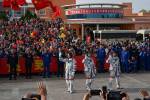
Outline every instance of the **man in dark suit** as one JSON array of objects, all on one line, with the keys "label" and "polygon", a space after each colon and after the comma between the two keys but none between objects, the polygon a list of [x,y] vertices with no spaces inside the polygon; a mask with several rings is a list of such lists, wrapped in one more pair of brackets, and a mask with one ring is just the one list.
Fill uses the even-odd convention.
[{"label": "man in dark suit", "polygon": [[9,80],[13,79],[12,78],[12,75],[15,81],[17,77],[17,70],[18,60],[18,56],[16,51],[14,50],[16,49],[11,49],[9,53],[8,54],[8,61],[7,61],[10,66],[8,67],[10,67],[9,76]]},{"label": "man in dark suit", "polygon": [[31,79],[32,73],[32,68],[33,58],[32,51],[29,49],[27,49],[24,56],[25,60],[25,64],[26,72],[26,79],[29,79],[27,78]]},{"label": "man in dark suit", "polygon": [[63,77],[64,73],[64,61],[63,63],[62,59],[65,58],[65,52],[61,49],[63,48],[58,48],[57,56],[58,66],[57,77],[61,77],[59,76]]}]

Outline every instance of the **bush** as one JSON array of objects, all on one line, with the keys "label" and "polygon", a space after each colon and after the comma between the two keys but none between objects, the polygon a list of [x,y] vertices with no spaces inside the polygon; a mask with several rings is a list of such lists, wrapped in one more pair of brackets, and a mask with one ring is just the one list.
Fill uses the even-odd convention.
[{"label": "bush", "polygon": [[22,20],[28,20],[37,18],[37,15],[34,13],[28,10],[27,10],[25,14],[26,15],[24,15],[19,19]]},{"label": "bush", "polygon": [[5,12],[0,12],[0,20],[8,20],[8,18]]}]

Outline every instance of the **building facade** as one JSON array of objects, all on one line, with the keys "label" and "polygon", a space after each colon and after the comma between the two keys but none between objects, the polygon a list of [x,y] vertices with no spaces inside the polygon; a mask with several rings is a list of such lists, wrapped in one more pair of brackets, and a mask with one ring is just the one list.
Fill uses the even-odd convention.
[{"label": "building facade", "polygon": [[[21,6],[21,10],[18,11],[14,11],[9,8],[3,8],[2,4],[2,0],[0,0],[0,11],[9,11],[11,14],[10,15],[15,18],[19,18],[23,15],[25,14],[26,10],[29,10],[36,13],[38,16],[38,17],[43,18],[47,20],[51,19],[51,17],[53,13],[53,12],[50,7],[47,7],[43,9],[39,10],[37,10],[35,9],[33,4],[31,3],[29,3],[23,6]],[[75,0],[68,0],[67,2],[64,0],[59,0],[59,3],[58,0],[52,0],[53,3],[59,7],[60,7],[61,11],[61,13],[62,13],[60,17],[64,19],[65,19],[65,13],[63,9],[61,9],[61,6],[71,4],[75,4]]]},{"label": "building facade", "polygon": [[[89,32],[89,30],[93,31],[94,30],[100,30],[100,33],[104,33],[101,38],[106,37],[113,38],[114,35],[114,39],[116,35],[119,36],[119,35],[121,36],[117,38],[125,37],[128,38],[135,38],[139,30],[145,30],[144,33],[140,33],[143,34],[149,34],[150,32],[150,13],[133,13],[132,10],[132,3],[113,4],[107,3],[95,3],[91,4],[87,4],[71,5],[67,5],[63,6],[64,10],[65,10],[66,20],[65,19],[66,24],[67,24],[73,27],[76,31],[78,35],[82,37],[82,39],[85,39],[86,35],[95,33]],[[105,35],[108,33],[108,36]]]}]

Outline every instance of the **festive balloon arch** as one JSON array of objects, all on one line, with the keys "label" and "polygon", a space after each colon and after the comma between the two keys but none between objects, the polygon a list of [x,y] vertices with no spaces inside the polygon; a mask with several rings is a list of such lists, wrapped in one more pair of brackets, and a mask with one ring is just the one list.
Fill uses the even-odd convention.
[{"label": "festive balloon arch", "polygon": [[[32,0],[32,2],[36,10],[39,10],[44,8],[49,7],[52,9],[53,13],[52,18],[54,18],[61,15],[61,13],[60,6],[59,8],[56,4],[55,6],[52,1],[46,0]],[[13,10],[17,10],[17,11],[21,9],[20,6],[26,5],[27,4],[26,0],[3,0],[2,4],[4,8],[6,7],[7,8],[11,8]]]},{"label": "festive balloon arch", "polygon": [[[34,57],[34,62],[32,68],[32,73],[41,73],[43,70],[43,66],[42,59],[39,57]],[[0,74],[8,74],[9,70],[9,65],[7,63],[7,58],[0,58],[0,65],[1,71],[0,69]],[[84,70],[84,66],[82,62],[82,61],[84,57],[83,55],[81,56],[76,56],[74,57],[76,61],[76,71],[79,72],[83,72]],[[22,57],[20,57],[18,63],[17,69],[18,73],[25,73],[25,59]],[[52,57],[52,60],[50,66],[50,71],[54,73],[58,72],[57,71],[57,59],[56,57]],[[96,57],[92,56],[92,58],[94,61],[94,62],[98,68],[98,62],[96,61]],[[105,63],[105,69],[107,72],[109,68],[109,64],[107,63]]]}]

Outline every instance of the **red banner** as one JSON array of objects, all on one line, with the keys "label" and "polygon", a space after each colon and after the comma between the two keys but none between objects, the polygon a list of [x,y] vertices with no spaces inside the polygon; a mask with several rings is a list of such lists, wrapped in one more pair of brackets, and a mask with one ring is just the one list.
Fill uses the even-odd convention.
[{"label": "red banner", "polygon": [[[36,57],[35,56],[34,61],[32,68],[32,73],[37,73],[42,72],[43,68],[43,66],[42,59],[40,57]],[[0,58],[0,74],[8,74],[9,70],[9,65],[7,63],[7,59],[5,58]],[[76,69],[79,73],[80,72],[84,71],[84,66],[82,62],[82,61],[84,58],[84,56],[75,56],[76,64]],[[25,61],[23,57],[20,57],[19,60],[19,62],[17,70],[19,73],[25,73]],[[56,73],[57,71],[57,59],[56,57],[52,57],[52,61],[50,67],[50,71]],[[97,67],[97,62],[95,57],[93,55],[92,58],[94,61],[94,62],[96,65]],[[109,66],[109,64],[105,64],[105,69],[108,70]]]},{"label": "red banner", "polygon": [[72,9],[66,10],[66,15],[70,15],[79,14],[87,14],[100,13],[123,13],[123,10],[119,9],[111,9],[97,8],[98,9],[94,8],[85,8],[87,9],[83,8],[81,9]]}]

